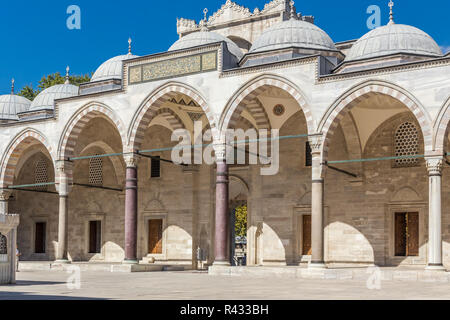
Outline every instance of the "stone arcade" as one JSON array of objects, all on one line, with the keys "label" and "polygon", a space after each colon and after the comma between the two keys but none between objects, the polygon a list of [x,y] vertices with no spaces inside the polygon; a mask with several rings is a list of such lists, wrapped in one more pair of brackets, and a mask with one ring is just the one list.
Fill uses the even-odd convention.
[{"label": "stone arcade", "polygon": [[[371,31],[358,40],[336,43],[314,23],[314,17],[299,14],[287,0],[275,0],[253,11],[228,0],[219,11],[199,23],[185,19],[178,20],[179,38],[167,52],[141,56],[130,53],[112,58],[99,67],[90,82],[77,87],[67,82],[44,90],[33,102],[13,94],[0,96],[1,199],[7,214],[19,214],[17,241],[22,261],[97,262],[136,265],[175,265],[187,268],[230,264],[230,217],[237,206],[248,205],[246,266],[307,266],[311,268],[376,265],[383,266],[417,265],[424,268],[441,270],[450,264],[450,181],[447,170],[448,128],[450,117],[450,54],[444,55],[434,40],[422,30],[396,22],[392,13],[388,24]],[[308,135],[308,137],[280,140],[280,170],[275,176],[260,176],[261,165],[227,165],[223,135],[228,128],[280,129],[280,136]],[[169,163],[172,131],[183,128],[194,132],[194,121],[202,121],[203,130],[211,129],[217,165],[176,165]],[[148,155],[141,150],[160,149]],[[381,158],[375,162],[354,160]]]}]

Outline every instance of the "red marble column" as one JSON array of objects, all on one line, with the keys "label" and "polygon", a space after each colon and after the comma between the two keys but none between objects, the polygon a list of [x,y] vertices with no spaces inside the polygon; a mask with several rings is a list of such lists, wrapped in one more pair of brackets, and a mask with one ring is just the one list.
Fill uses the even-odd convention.
[{"label": "red marble column", "polygon": [[127,166],[126,171],[126,180],[125,207],[125,258],[124,263],[129,263],[133,264],[138,263],[137,258],[137,215],[138,211],[137,194],[138,190],[137,179],[137,166]]},{"label": "red marble column", "polygon": [[225,160],[217,163],[216,190],[216,206],[215,229],[215,258],[214,265],[230,265],[227,256],[228,226],[228,206],[229,198],[228,191],[229,193],[228,167]]}]

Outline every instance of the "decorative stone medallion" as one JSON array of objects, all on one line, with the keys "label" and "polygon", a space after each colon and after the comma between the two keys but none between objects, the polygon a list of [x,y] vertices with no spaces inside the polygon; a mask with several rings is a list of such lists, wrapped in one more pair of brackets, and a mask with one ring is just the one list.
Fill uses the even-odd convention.
[{"label": "decorative stone medallion", "polygon": [[273,108],[273,111],[274,115],[278,116],[282,116],[285,112],[285,107],[283,105],[279,104],[277,105]]}]

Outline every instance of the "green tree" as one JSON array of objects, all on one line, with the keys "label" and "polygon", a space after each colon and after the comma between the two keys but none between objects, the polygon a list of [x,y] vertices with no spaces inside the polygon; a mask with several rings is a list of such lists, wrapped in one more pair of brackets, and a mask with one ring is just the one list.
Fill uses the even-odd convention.
[{"label": "green tree", "polygon": [[[55,72],[57,73],[50,74],[42,77],[38,84],[38,89],[34,90],[32,85],[27,85],[17,94],[24,97],[30,100],[34,100],[37,95],[44,90],[55,85],[64,84],[66,80],[64,75],[63,77],[60,72]],[[78,86],[83,83],[89,82],[91,78],[92,74],[86,74],[82,75],[77,75],[69,76],[69,82],[74,85]]]},{"label": "green tree", "polygon": [[235,223],[235,233],[236,237],[246,237],[247,235],[247,205],[243,205],[235,209],[235,218],[236,216]]},{"label": "green tree", "polygon": [[27,85],[21,89],[21,90],[18,94],[18,95],[26,98],[32,101],[37,96],[38,92],[38,91],[33,89],[32,85],[30,84],[31,85]]}]

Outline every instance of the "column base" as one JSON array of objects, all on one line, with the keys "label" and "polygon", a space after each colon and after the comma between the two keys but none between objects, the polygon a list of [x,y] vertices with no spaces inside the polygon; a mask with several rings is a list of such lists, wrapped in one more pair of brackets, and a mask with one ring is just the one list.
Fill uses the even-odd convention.
[{"label": "column base", "polygon": [[441,264],[428,264],[425,268],[426,271],[446,271],[446,268]]},{"label": "column base", "polygon": [[122,264],[128,265],[139,264],[139,261],[137,260],[127,260],[127,259],[123,261]]},{"label": "column base", "polygon": [[213,266],[231,266],[230,262],[226,261],[215,261],[213,264]]},{"label": "column base", "polygon": [[311,269],[326,269],[327,267],[324,262],[311,262],[308,264],[308,268]]}]

